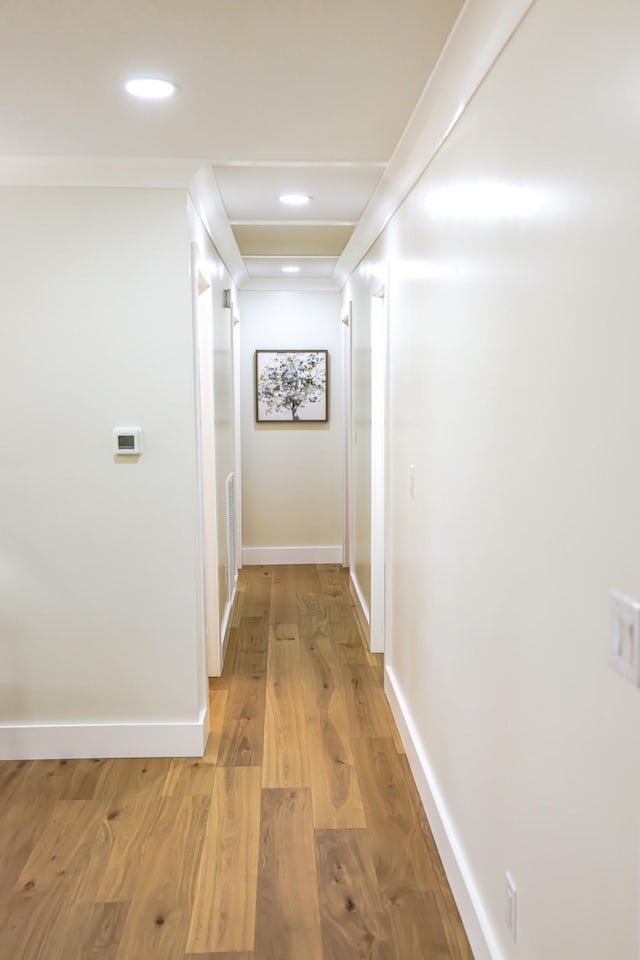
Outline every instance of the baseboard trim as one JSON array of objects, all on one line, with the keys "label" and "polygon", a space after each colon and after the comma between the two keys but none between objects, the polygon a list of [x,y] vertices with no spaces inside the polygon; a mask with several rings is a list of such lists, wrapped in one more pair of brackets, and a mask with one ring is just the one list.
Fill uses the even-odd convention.
[{"label": "baseboard trim", "polygon": [[354,571],[350,569],[350,581],[355,597],[360,607],[360,611],[367,625],[367,631],[370,621],[370,612],[369,607],[365,600],[359,583],[356,575]]},{"label": "baseboard trim", "polygon": [[235,598],[235,587],[234,589],[233,598],[226,603],[222,619],[221,628],[221,672],[224,665],[224,660],[228,641],[230,620],[233,606],[233,602]]},{"label": "baseboard trim", "polygon": [[446,804],[393,671],[390,666],[385,666],[384,687],[422,802],[472,949],[475,960],[505,960],[504,955],[500,949],[489,918],[485,909]]},{"label": "baseboard trim", "polygon": [[203,757],[209,730],[208,708],[204,707],[196,721],[168,722],[136,722],[124,723],[0,725],[0,759],[9,760],[156,757]]},{"label": "baseboard trim", "polygon": [[296,546],[274,547],[244,547],[242,553],[243,565],[272,565],[342,563],[343,552],[342,545],[337,546]]}]

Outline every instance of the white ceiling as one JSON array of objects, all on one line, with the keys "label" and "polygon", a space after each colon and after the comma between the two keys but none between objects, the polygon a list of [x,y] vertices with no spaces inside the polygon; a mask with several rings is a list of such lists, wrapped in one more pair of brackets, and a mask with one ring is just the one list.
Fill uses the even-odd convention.
[{"label": "white ceiling", "polygon": [[[354,229],[374,200],[463,0],[134,0],[2,0],[0,11],[0,153],[6,169],[43,170],[44,158],[55,158],[56,170],[98,167],[103,171],[117,160],[136,161],[138,172],[146,164],[154,184],[159,162],[179,162],[180,170],[207,167],[215,182],[216,223],[226,222],[215,239],[239,286],[281,285],[289,288],[321,281],[327,287],[341,286],[340,257]],[[139,102],[124,93],[124,80],[140,74],[169,78],[179,85],[179,94],[167,102]],[[281,192],[303,192],[313,197],[305,208],[288,208],[277,202]],[[302,268],[293,279],[280,269],[286,261]]]}]

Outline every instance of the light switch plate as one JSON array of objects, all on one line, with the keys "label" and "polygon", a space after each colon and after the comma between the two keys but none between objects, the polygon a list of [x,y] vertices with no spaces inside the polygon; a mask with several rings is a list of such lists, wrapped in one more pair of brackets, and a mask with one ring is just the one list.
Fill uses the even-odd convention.
[{"label": "light switch plate", "polygon": [[636,686],[640,686],[640,603],[616,591],[611,591],[610,595],[609,662],[613,668]]}]

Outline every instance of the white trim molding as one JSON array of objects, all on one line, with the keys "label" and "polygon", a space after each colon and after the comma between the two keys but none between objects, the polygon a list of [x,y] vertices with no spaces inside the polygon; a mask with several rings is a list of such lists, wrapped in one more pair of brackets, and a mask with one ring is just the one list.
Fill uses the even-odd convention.
[{"label": "white trim molding", "polygon": [[242,554],[243,565],[274,565],[297,564],[317,564],[342,563],[343,551],[341,544],[333,546],[294,546],[272,547],[244,547]]},{"label": "white trim molding", "polygon": [[480,896],[471,870],[445,801],[415,725],[391,667],[385,666],[384,688],[405,749],[407,758],[431,828],[453,894],[471,946],[475,960],[507,960],[500,948],[488,915]]},{"label": "white trim molding", "polygon": [[370,611],[369,606],[366,601],[354,570],[350,569],[350,580],[356,597],[360,605],[361,611],[368,626],[370,623]]},{"label": "white trim molding", "polygon": [[70,724],[56,723],[0,725],[0,760],[109,758],[152,757],[202,757],[204,753],[209,732],[208,705],[201,710],[197,720],[189,721],[101,723],[89,724]]}]

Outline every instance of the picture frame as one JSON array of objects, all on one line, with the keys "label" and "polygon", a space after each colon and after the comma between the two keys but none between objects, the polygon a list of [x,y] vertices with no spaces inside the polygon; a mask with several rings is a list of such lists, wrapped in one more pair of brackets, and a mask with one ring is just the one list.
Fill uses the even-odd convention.
[{"label": "picture frame", "polygon": [[255,400],[256,423],[307,423],[328,422],[328,389],[329,357],[327,349],[304,350],[260,349],[255,351]]}]

